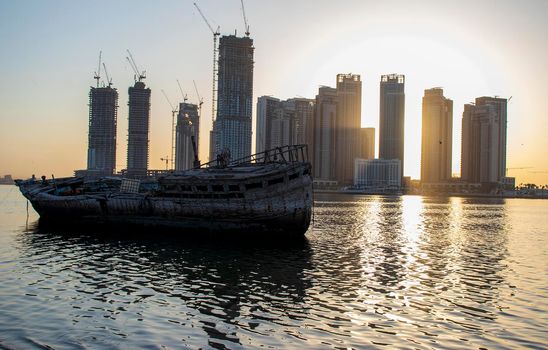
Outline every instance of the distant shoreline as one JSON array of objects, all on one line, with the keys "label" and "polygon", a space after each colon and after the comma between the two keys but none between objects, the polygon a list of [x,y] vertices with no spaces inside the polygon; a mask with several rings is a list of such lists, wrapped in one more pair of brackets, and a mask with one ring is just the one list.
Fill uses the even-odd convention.
[{"label": "distant shoreline", "polygon": [[314,193],[337,194],[352,195],[373,196],[388,196],[397,197],[405,195],[413,196],[434,197],[445,197],[478,198],[509,199],[513,198],[524,199],[548,199],[548,196],[520,195],[500,195],[477,193],[441,193],[437,194],[429,193],[425,194],[409,193],[371,193],[355,191],[333,190],[320,190],[314,189],[313,191]]}]

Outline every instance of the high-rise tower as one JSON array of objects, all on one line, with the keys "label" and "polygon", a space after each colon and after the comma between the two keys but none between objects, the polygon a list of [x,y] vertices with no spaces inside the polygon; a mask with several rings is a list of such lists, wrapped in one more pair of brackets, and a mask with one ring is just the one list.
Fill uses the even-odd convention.
[{"label": "high-rise tower", "polygon": [[193,168],[194,152],[192,142],[192,138],[193,136],[196,143],[196,147],[198,147],[197,140],[197,136],[199,133],[199,121],[198,105],[187,103],[179,103],[179,113],[177,117],[175,155],[175,170],[179,171],[186,170]]},{"label": "high-rise tower", "polygon": [[87,170],[97,175],[111,175],[115,172],[116,166],[116,136],[117,118],[118,96],[117,89],[110,87],[110,82],[108,87],[91,87],[89,94],[89,123],[88,146],[88,153]]},{"label": "high-rise tower", "polygon": [[337,114],[335,151],[336,155],[336,170],[335,174],[337,181],[341,184],[349,185],[353,183],[354,173],[354,160],[360,156],[360,144],[359,140],[361,125],[361,92],[362,84],[359,75],[351,74],[337,74],[337,93],[338,97]]},{"label": "high-rise tower", "polygon": [[501,181],[503,177],[506,177],[507,133],[507,109],[508,99],[495,97],[484,96],[476,98],[476,106],[491,105],[498,117],[498,142],[497,146],[498,152],[497,165],[498,181]]},{"label": "high-rise tower", "polygon": [[139,176],[145,176],[148,169],[149,137],[149,132],[150,118],[149,120],[151,90],[145,87],[144,81],[136,81],[133,87],[128,88],[129,99],[128,102],[129,115],[128,113],[128,137],[127,160],[127,169],[128,175]]},{"label": "high-rise tower", "polygon": [[386,159],[399,159],[401,162],[402,175],[404,167],[404,138],[405,94],[404,90],[405,80],[405,76],[396,74],[381,75],[380,88],[380,107],[379,130],[379,158]]},{"label": "high-rise tower", "polygon": [[314,100],[302,98],[294,98],[282,101],[277,98],[269,96],[260,96],[257,102],[256,139],[256,152],[259,152],[276,147],[288,145],[309,144],[312,148],[312,142],[314,106]]},{"label": "high-rise tower", "polygon": [[314,137],[313,156],[314,177],[323,180],[335,180],[335,152],[337,117],[337,109],[338,99],[337,90],[330,87],[323,86],[319,88],[318,94],[316,98],[314,122]]},{"label": "high-rise tower", "polygon": [[361,128],[359,131],[359,136],[360,152],[357,158],[366,159],[375,159],[375,129],[370,127],[367,128]]},{"label": "high-rise tower", "polygon": [[452,135],[453,113],[453,101],[443,96],[443,89],[439,88],[425,89],[422,105],[422,131],[421,154],[421,182],[426,183],[436,183],[450,181],[452,174]]},{"label": "high-rise tower", "polygon": [[232,159],[243,158],[251,153],[252,125],[253,63],[254,48],[252,39],[248,37],[238,37],[232,35],[221,37],[219,46],[218,81],[217,117],[214,123],[214,129],[210,136],[217,139],[210,141],[210,145],[215,147],[216,153],[228,148]]},{"label": "high-rise tower", "polygon": [[292,140],[292,144],[307,144],[310,152],[313,145],[313,130],[314,108],[315,100],[304,98],[294,98],[287,100],[287,104],[294,110],[294,121],[292,127],[293,131]]},{"label": "high-rise tower", "polygon": [[462,120],[462,145],[461,178],[465,181],[475,183],[479,182],[486,183],[492,183],[501,182],[506,175],[506,133],[507,111],[507,99],[487,97],[476,98],[476,104],[465,104]]},{"label": "high-rise tower", "polygon": [[269,96],[260,96],[257,101],[256,137],[256,146],[255,148],[256,152],[262,152],[271,148],[271,135],[272,121],[274,118],[276,113],[280,106],[280,99]]}]

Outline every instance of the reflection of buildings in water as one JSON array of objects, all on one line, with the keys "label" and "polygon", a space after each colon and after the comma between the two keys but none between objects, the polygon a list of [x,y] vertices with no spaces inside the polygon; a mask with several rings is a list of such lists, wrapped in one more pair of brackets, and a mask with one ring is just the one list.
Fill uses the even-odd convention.
[{"label": "reflection of buildings in water", "polygon": [[405,243],[404,240],[405,234],[403,231],[402,197],[383,197],[381,207],[378,219],[379,235],[378,249],[383,253],[376,257],[379,259],[375,273],[375,278],[379,281],[382,286],[391,287],[399,284],[405,277],[405,272],[403,268],[404,263],[402,255],[402,251]]},{"label": "reflection of buildings in water", "polygon": [[[463,280],[464,286],[472,293],[480,298],[475,300],[480,303],[491,301],[498,297],[492,293],[498,290],[497,286],[505,280],[502,274],[507,265],[504,261],[508,256],[508,215],[504,203],[504,199],[494,199],[475,201],[469,205],[463,204],[463,211],[461,229],[463,236],[463,245],[459,256],[461,266],[468,271],[472,271],[475,275],[467,281]],[[482,290],[492,290],[488,293],[478,293],[477,287]],[[481,276],[481,284],[476,280]]]},{"label": "reflection of buildings in water", "polygon": [[490,201],[488,206],[484,198],[478,201],[474,199],[452,198],[433,200],[429,198],[423,214],[425,239],[421,242],[417,269],[422,270],[426,277],[420,280],[427,288],[439,291],[439,294],[423,300],[423,305],[429,309],[435,304],[447,305],[448,310],[454,309],[450,314],[442,316],[467,329],[478,329],[484,321],[491,322],[495,316],[496,308],[494,304],[498,298],[498,287],[504,280],[500,273],[506,268],[503,262],[507,255],[506,242],[506,216],[504,206],[500,206],[500,200]]},{"label": "reflection of buildings in water", "polygon": [[417,266],[427,278],[416,276],[419,282],[431,288],[435,286],[437,280],[441,278],[450,270],[449,263],[450,256],[454,250],[451,247],[451,242],[448,238],[448,233],[451,227],[450,217],[451,207],[449,197],[425,197],[423,201],[423,210],[421,214],[423,233],[423,238],[419,246],[417,257]]},{"label": "reflection of buildings in water", "polygon": [[[304,299],[311,282],[303,278],[303,271],[310,268],[311,248],[306,240],[286,244],[278,243],[267,246],[240,245],[236,243],[203,241],[182,241],[141,237],[132,239],[125,236],[88,233],[59,233],[58,229],[37,228],[19,237],[21,254],[32,259],[52,262],[43,270],[57,283],[68,283],[62,287],[78,295],[72,297],[71,307],[77,310],[82,309],[111,310],[109,315],[115,323],[130,319],[142,321],[148,314],[153,322],[167,321],[184,326],[199,327],[209,335],[209,340],[241,344],[237,332],[239,328],[253,329],[257,324],[240,321],[260,319],[263,310],[268,309],[268,313],[279,315],[281,323],[288,313],[302,313]],[[81,315],[77,312],[72,312],[73,322],[77,322]],[[37,273],[35,282],[40,283],[41,276]],[[99,312],[94,317],[101,318],[104,314]]]}]

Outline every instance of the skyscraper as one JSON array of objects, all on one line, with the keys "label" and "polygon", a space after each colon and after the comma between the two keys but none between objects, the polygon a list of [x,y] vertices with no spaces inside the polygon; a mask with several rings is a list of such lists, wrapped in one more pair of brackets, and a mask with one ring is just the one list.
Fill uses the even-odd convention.
[{"label": "skyscraper", "polygon": [[498,143],[497,147],[498,151],[498,157],[497,164],[499,181],[506,176],[507,134],[507,106],[508,100],[504,98],[484,96],[476,98],[476,106],[492,105],[499,120],[498,137]]},{"label": "skyscraper", "polygon": [[361,128],[359,132],[359,137],[360,151],[357,158],[364,159],[375,159],[375,128],[368,128]]},{"label": "skyscraper", "polygon": [[336,178],[339,183],[349,185],[353,183],[354,171],[354,159],[359,157],[360,150],[359,135],[361,127],[361,91],[362,85],[359,75],[349,74],[337,74],[337,92],[338,100],[337,107],[336,140],[335,144],[336,160]]},{"label": "skyscraper", "polygon": [[129,175],[138,176],[145,176],[148,169],[149,131],[150,120],[149,119],[151,89],[145,88],[145,84],[138,80],[134,85],[128,89],[129,98],[128,103],[129,110],[128,119],[128,137],[127,160],[127,171]]},{"label": "skyscraper", "polygon": [[293,134],[292,144],[308,144],[310,153],[313,143],[313,136],[314,106],[315,100],[304,98],[293,98],[286,101],[294,111]]},{"label": "skyscraper", "polygon": [[[193,168],[194,152],[192,142],[192,137],[194,137],[196,142],[199,132],[199,121],[198,105],[187,103],[179,103],[179,112],[177,117],[175,151],[175,170],[180,171]],[[197,151],[198,153],[198,144],[196,143]]]},{"label": "skyscraper", "polygon": [[116,88],[111,88],[109,83],[109,87],[91,87],[89,94],[89,123],[88,146],[88,155],[87,168],[88,172],[98,175],[111,175],[115,172],[116,166],[116,136],[117,118],[118,94]]},{"label": "skyscraper", "polygon": [[252,133],[251,129],[252,107],[253,77],[253,57],[254,53],[253,40],[248,37],[238,37],[231,35],[221,37],[219,48],[217,117],[214,124],[214,132],[215,142],[211,142],[218,153],[225,148],[229,150],[232,159],[243,158],[251,153],[251,145]]},{"label": "skyscraper", "polygon": [[292,139],[294,128],[293,130],[292,126],[294,119],[294,111],[288,110],[282,107],[276,111],[276,114],[272,120],[271,124],[270,135],[270,148],[280,147],[293,144]]},{"label": "skyscraper", "polygon": [[452,134],[453,112],[453,101],[443,96],[443,88],[432,88],[424,91],[424,96],[422,102],[422,131],[421,154],[421,182],[426,183],[436,183],[449,181],[452,176]]},{"label": "skyscraper", "polygon": [[397,159],[401,160],[402,175],[403,174],[404,164],[404,140],[405,94],[404,90],[405,82],[405,76],[396,74],[381,75],[380,88],[380,108],[379,131],[379,158],[386,159]]},{"label": "skyscraper", "polygon": [[313,129],[314,100],[302,98],[295,98],[282,101],[280,99],[269,96],[262,96],[258,98],[257,107],[256,136],[256,152],[260,152],[275,147],[300,144],[311,144]]},{"label": "skyscraper", "polygon": [[256,152],[261,152],[271,148],[271,130],[272,122],[280,103],[280,99],[269,96],[262,96],[258,98],[257,105],[256,135]]},{"label": "skyscraper", "polygon": [[337,89],[329,87],[323,86],[319,88],[318,94],[316,98],[314,122],[314,143],[313,150],[314,154],[313,159],[314,177],[323,180],[335,180],[335,171],[336,167],[335,160],[335,149],[337,118],[337,108],[338,100]]},{"label": "skyscraper", "polygon": [[462,120],[462,145],[461,178],[465,181],[475,183],[473,182],[492,183],[501,182],[506,175],[506,133],[507,111],[507,99],[485,97],[476,98],[476,104],[465,104]]}]

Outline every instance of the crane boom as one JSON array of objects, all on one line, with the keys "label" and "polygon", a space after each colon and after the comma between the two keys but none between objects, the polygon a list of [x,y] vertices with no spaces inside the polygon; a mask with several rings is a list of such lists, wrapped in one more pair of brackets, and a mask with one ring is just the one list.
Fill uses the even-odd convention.
[{"label": "crane boom", "polygon": [[193,82],[196,94],[197,94],[198,99],[200,108],[203,103],[203,98],[201,98],[200,94],[199,94],[195,80],[193,80]]},{"label": "crane boom", "polygon": [[[176,131],[175,116],[178,111],[177,110],[173,105],[164,90],[163,89],[161,90],[171,108],[172,108],[172,120],[171,139],[171,168],[174,169],[175,151],[176,146],[175,141],[176,135]],[[167,163],[166,166],[167,168]]]},{"label": "crane boom", "polygon": [[197,4],[197,3],[193,2],[195,3],[193,3],[196,8],[206,24],[209,28],[213,35],[219,35],[219,28],[218,26],[217,31],[215,31],[208,21],[203,13]]},{"label": "crane boom", "polygon": [[176,111],[176,109],[171,102],[164,90],[163,89],[161,90],[169,105],[171,106],[172,112],[175,111]]},{"label": "crane boom", "polygon": [[126,57],[131,66],[135,73],[135,80],[141,81],[141,80],[146,78],[145,71],[142,71],[142,73],[140,73],[137,65],[129,49],[126,50],[129,56],[130,57]]},{"label": "crane boom", "polygon": [[187,99],[188,101],[187,94],[184,93],[182,88],[178,79],[176,80],[180,91],[183,98],[183,102],[185,102],[186,104]]},{"label": "crane boom", "polygon": [[217,94],[217,90],[218,62],[217,58],[218,54],[217,39],[220,34],[220,27],[218,26],[216,32],[207,20],[205,16],[197,4],[194,1],[194,5],[198,11],[204,21],[212,33],[213,35],[213,67],[212,76],[213,74],[212,83],[212,100],[211,115],[212,123],[214,123],[216,115]]},{"label": "crane boom", "polygon": [[103,66],[105,74],[107,79],[108,87],[111,87],[112,83],[112,78],[109,77],[107,69],[105,64],[103,61]]},{"label": "crane boom", "polygon": [[98,68],[96,72],[95,73],[94,78],[97,82],[96,81],[96,86],[98,89],[99,85],[101,69],[101,65],[102,51],[100,51],[99,55],[99,59]]},{"label": "crane boom", "polygon": [[245,32],[246,36],[248,36],[250,35],[248,21],[247,23],[247,18],[246,16],[244,4],[243,0],[241,0],[241,6],[244,23],[245,28]]},{"label": "crane boom", "polygon": [[129,57],[126,56],[126,58],[129,63],[131,67],[134,72],[134,80],[136,80],[138,75],[139,75],[138,71],[134,65],[133,64]]}]

